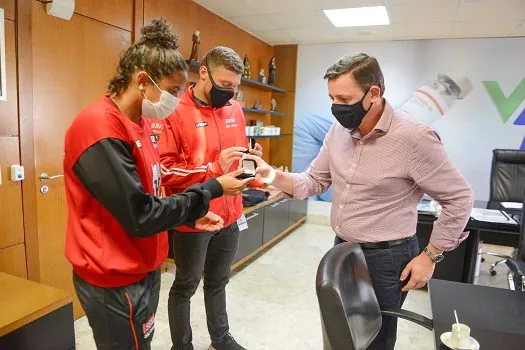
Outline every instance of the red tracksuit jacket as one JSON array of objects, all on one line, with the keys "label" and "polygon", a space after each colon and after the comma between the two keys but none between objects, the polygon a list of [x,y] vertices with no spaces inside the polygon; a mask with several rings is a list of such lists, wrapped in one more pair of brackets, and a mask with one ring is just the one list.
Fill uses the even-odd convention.
[{"label": "red tracksuit jacket", "polygon": [[[159,150],[161,158],[162,182],[167,195],[178,193],[183,191],[189,186],[224,174],[218,162],[220,152],[226,148],[235,147],[247,147],[247,139],[245,131],[245,121],[244,114],[240,105],[237,101],[231,100],[229,104],[221,108],[215,108],[205,105],[194,99],[193,92],[193,87],[190,86],[182,97],[180,102],[175,111],[168,118],[164,119],[162,125],[157,121],[151,124],[153,130],[159,135],[159,127],[163,128],[159,141]],[[238,220],[242,214],[242,195],[236,196],[225,196],[210,201],[210,210],[223,218],[226,227]],[[176,229],[182,232],[197,232],[193,227],[181,226]],[[229,170],[235,170],[238,166],[238,162],[234,162]]]},{"label": "red tracksuit jacket", "polygon": [[[104,97],[85,109],[75,120],[66,133],[64,166],[66,191],[68,206],[68,216],[66,238],[66,256],[73,266],[73,270],[86,281],[92,284],[105,287],[116,287],[130,284],[142,279],[146,274],[160,267],[167,256],[168,246],[166,233],[140,238],[130,235],[109,210],[98,201],[86,187],[97,185],[84,183],[75,170],[82,155],[89,156],[86,151],[90,149],[95,150],[100,141],[115,140],[122,142],[124,148],[128,148],[135,163],[141,186],[145,192],[156,196],[160,196],[160,184],[159,157],[150,127],[143,118],[140,125],[132,122],[122,114],[109,98]],[[114,178],[112,170],[99,163],[100,168],[96,168],[91,164],[92,170],[108,178]],[[112,157],[112,150],[103,153]]]}]

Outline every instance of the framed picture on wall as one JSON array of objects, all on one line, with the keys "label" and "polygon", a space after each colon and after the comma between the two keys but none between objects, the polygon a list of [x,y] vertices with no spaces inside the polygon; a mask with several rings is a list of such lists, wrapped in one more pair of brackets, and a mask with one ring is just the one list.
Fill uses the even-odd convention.
[{"label": "framed picture on wall", "polygon": [[7,94],[6,73],[5,50],[5,34],[4,9],[0,9],[0,101],[7,101]]}]

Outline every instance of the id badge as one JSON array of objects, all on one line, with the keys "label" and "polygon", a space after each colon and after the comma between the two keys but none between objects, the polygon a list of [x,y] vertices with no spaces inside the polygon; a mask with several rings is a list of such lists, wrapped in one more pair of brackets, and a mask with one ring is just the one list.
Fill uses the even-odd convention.
[{"label": "id badge", "polygon": [[244,214],[242,214],[242,216],[237,220],[237,224],[239,229],[239,231],[243,231],[247,229],[248,229],[248,224],[246,218]]}]

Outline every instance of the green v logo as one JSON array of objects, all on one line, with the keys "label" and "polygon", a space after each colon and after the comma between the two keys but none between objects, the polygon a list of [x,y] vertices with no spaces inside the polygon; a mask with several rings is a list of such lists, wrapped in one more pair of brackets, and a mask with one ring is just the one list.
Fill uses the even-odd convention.
[{"label": "green v logo", "polygon": [[485,87],[492,99],[495,104],[504,123],[508,121],[508,120],[517,109],[525,100],[525,77],[518,85],[510,95],[509,98],[505,96],[498,82],[494,81],[482,81]]}]

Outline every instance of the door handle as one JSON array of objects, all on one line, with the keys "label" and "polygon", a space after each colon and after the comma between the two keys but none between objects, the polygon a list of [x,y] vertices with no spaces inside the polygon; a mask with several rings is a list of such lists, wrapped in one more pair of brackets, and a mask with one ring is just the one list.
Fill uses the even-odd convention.
[{"label": "door handle", "polygon": [[252,213],[250,216],[246,217],[246,221],[248,221],[258,216],[260,214],[256,212],[257,213]]},{"label": "door handle", "polygon": [[50,176],[46,173],[42,173],[39,177],[40,180],[43,181],[51,180],[61,178],[65,176],[61,174],[53,176]]}]

